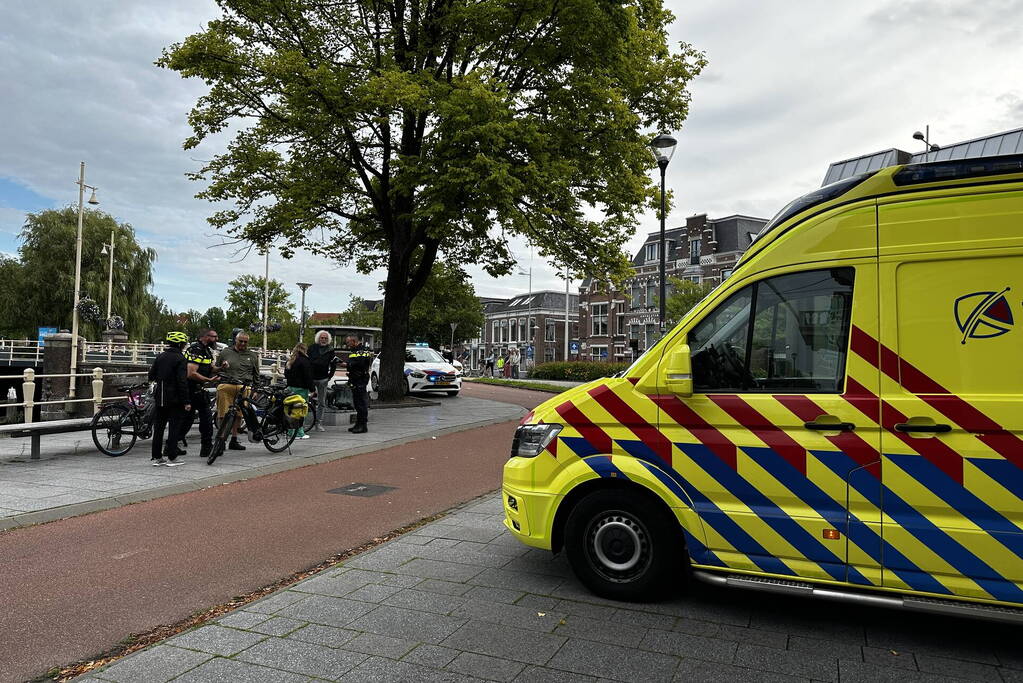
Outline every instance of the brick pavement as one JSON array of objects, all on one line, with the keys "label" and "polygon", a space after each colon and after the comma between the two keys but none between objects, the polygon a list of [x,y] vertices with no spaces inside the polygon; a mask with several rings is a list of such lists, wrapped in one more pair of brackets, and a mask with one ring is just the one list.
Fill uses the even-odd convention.
[{"label": "brick pavement", "polygon": [[631,604],[598,599],[577,584],[563,558],[523,547],[503,530],[500,496],[490,495],[455,509],[442,519],[203,626],[178,635],[78,680],[129,681],[305,681],[309,680],[451,682],[487,680],[521,683],[595,683],[599,681],[757,681],[900,682],[969,680],[1023,682],[1023,659],[1017,627],[813,601],[696,585],[689,595],[657,603]]}]

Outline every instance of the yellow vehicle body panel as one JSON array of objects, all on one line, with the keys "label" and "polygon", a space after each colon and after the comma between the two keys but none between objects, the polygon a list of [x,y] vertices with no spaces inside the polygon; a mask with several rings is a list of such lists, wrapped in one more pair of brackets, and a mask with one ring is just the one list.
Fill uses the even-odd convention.
[{"label": "yellow vehicle body panel", "polygon": [[[504,495],[508,529],[528,545],[555,550],[566,504],[575,492],[607,484],[655,494],[677,516],[692,565],[706,569],[791,578],[859,588],[1023,606],[1023,330],[1014,329],[1023,312],[1023,176],[1000,177],[997,183],[945,182],[906,188],[892,181],[899,167],[881,171],[847,193],[786,220],[754,243],[734,272],[622,377],[596,381],[556,396],[533,410],[527,422],[561,424],[562,431],[537,458],[511,457],[504,470]],[[693,378],[717,343],[736,357],[718,357],[714,369],[742,367],[743,388],[707,388],[676,394],[669,378],[673,350],[693,347]],[[747,345],[715,341],[730,334],[732,320]]]}]

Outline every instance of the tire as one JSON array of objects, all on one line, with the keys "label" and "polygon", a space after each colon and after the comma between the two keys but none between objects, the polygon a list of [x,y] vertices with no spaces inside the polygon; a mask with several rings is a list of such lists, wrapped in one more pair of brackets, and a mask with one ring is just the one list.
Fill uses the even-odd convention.
[{"label": "tire", "polygon": [[287,429],[274,425],[267,432],[267,427],[264,428],[263,446],[272,453],[279,453],[289,448],[295,439],[297,434],[298,429]]},{"label": "tire", "polygon": [[138,431],[132,410],[125,404],[111,404],[103,407],[93,418],[91,429],[92,438],[98,450],[110,457],[118,457],[129,452],[136,442],[138,437]]},{"label": "tire", "polygon": [[211,449],[207,459],[207,464],[211,465],[225,452],[228,439],[230,438],[231,428],[236,416],[233,409],[226,413],[223,420],[218,424]]},{"label": "tire", "polygon": [[678,524],[666,507],[634,491],[622,490],[600,490],[587,495],[570,512],[565,528],[565,549],[568,560],[580,581],[595,594],[605,598],[628,601],[645,601],[662,597],[685,584],[688,577],[683,537]]},{"label": "tire", "polygon": [[318,421],[316,414],[316,408],[318,404],[318,399],[310,399],[308,403],[308,411],[303,423],[303,429],[307,432],[312,431]]},{"label": "tire", "polygon": [[218,438],[214,441],[207,459],[207,464],[212,465],[218,457],[224,453],[226,445],[226,441]]}]

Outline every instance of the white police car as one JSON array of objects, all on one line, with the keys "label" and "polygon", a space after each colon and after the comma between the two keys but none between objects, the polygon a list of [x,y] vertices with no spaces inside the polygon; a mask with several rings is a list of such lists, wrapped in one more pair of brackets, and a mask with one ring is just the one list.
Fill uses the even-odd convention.
[{"label": "white police car", "polygon": [[[409,392],[443,392],[450,396],[456,396],[460,391],[462,379],[460,369],[445,360],[440,353],[424,343],[407,346],[404,370]],[[380,359],[378,355],[371,366],[370,385],[373,392],[379,389]]]}]

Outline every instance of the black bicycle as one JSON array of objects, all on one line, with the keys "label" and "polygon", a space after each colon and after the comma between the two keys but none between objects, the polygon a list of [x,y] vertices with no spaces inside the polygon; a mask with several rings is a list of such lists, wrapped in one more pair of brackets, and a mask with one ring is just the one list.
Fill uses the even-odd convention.
[{"label": "black bicycle", "polygon": [[148,439],[152,437],[155,408],[155,402],[149,383],[145,382],[120,389],[127,394],[125,401],[105,405],[94,415],[91,425],[91,432],[94,443],[101,452],[111,457],[122,456],[131,450],[138,439]]},{"label": "black bicycle", "polygon": [[255,384],[222,378],[220,383],[240,386],[226,414],[219,422],[212,447],[207,459],[207,464],[212,465],[225,451],[235,425],[239,420],[243,420],[249,435],[249,440],[253,442],[261,441],[268,451],[276,453],[283,451],[290,447],[297,434],[296,426],[286,413],[284,400],[292,393],[284,386],[273,386],[260,382]]}]

